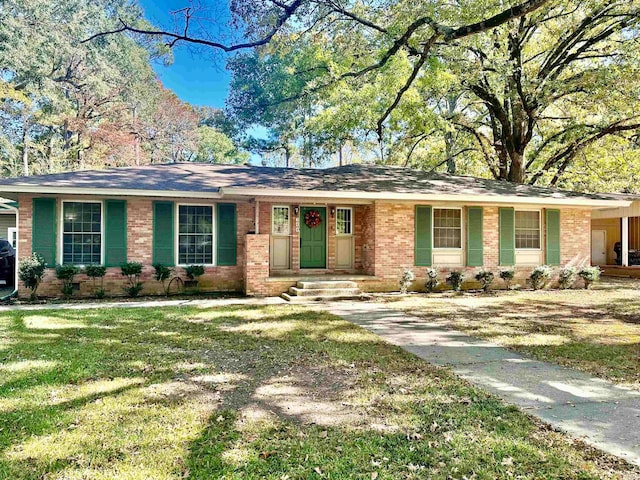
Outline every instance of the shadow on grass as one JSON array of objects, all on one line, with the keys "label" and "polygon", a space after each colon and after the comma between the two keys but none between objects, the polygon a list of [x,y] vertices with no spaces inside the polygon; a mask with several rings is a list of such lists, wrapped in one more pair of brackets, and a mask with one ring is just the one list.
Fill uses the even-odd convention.
[{"label": "shadow on grass", "polygon": [[[584,460],[586,454],[556,435],[545,432],[516,410],[469,386],[444,370],[431,366],[332,315],[293,307],[234,307],[211,309],[198,308],[73,310],[1,313],[0,364],[3,369],[0,384],[0,477],[16,479],[91,476],[141,478],[189,477],[194,478],[328,478],[353,478],[379,471],[381,478],[443,478],[475,474],[489,478],[507,477],[521,471],[538,478],[598,478],[598,469]],[[95,391],[93,385],[123,381],[126,385]]]}]

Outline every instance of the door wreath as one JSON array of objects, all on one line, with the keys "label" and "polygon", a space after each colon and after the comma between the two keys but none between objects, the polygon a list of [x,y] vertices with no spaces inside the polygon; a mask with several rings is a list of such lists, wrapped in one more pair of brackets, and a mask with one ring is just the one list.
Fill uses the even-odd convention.
[{"label": "door wreath", "polygon": [[315,210],[309,210],[305,215],[305,224],[310,228],[314,228],[320,225],[321,221],[321,216],[319,211]]}]

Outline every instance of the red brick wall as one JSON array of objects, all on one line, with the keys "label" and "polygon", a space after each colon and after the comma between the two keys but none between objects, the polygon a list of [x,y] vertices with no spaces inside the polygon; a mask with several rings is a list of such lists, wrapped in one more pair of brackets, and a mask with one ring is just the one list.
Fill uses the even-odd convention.
[{"label": "red brick wall", "polygon": [[[354,264],[356,272],[376,276],[361,285],[366,291],[397,290],[399,277],[405,267],[413,270],[418,280],[413,287],[423,289],[426,267],[414,267],[414,205],[409,203],[397,204],[380,202],[373,205],[354,206]],[[291,282],[266,280],[269,276],[269,241],[271,230],[271,209],[274,203],[260,202],[259,235],[246,235],[254,229],[254,203],[237,203],[238,221],[237,235],[238,263],[234,267],[208,267],[200,282],[203,290],[222,290],[243,291],[257,295],[273,294],[286,291]],[[139,261],[145,265],[143,280],[145,284],[143,293],[161,293],[161,285],[152,279],[152,200],[145,198],[128,198],[128,256],[130,261]],[[561,255],[562,265],[568,264],[580,266],[590,263],[590,211],[581,209],[561,209]],[[484,207],[484,260],[486,268],[498,272],[498,207]],[[31,224],[32,194],[19,197],[19,257],[23,258],[31,253]],[[330,215],[331,206],[328,206],[328,273],[341,273],[335,270],[335,222]],[[105,287],[110,295],[122,294],[123,279],[118,268],[110,268],[105,279]],[[53,271],[49,269],[39,291],[42,296],[59,296],[61,285],[55,278]],[[299,238],[295,230],[295,218],[292,205],[292,220],[291,257],[293,273],[299,272]],[[93,287],[89,279],[79,274],[77,278],[81,285],[79,296],[92,295]],[[523,267],[519,269],[519,282],[523,284],[532,267]],[[463,270],[470,280],[479,269],[460,266],[455,269]],[[255,251],[247,253],[247,240]],[[442,278],[452,269],[443,269]],[[26,289],[21,288],[21,295],[27,295]]]},{"label": "red brick wall", "polygon": [[[144,198],[127,198],[127,226],[128,230],[127,249],[128,260],[142,263],[144,267],[141,279],[144,284],[142,294],[163,294],[162,285],[153,278],[154,270],[152,266],[153,224],[152,199]],[[205,291],[242,291],[244,287],[245,235],[254,229],[254,207],[252,203],[244,202],[237,204],[237,266],[220,266],[206,267],[205,273],[200,279],[200,290]],[[31,254],[32,234],[31,227],[32,195],[24,195],[19,197],[19,257],[23,258]],[[124,295],[123,287],[125,282],[118,267],[108,268],[104,281],[104,287],[108,295]],[[57,281],[54,269],[48,269],[41,285],[38,290],[38,295],[53,297],[61,295],[61,282]],[[84,275],[78,275],[74,280],[80,283],[80,290],[74,294],[79,297],[93,295],[94,289],[92,280]],[[186,280],[183,268],[176,267],[176,273]],[[19,291],[20,296],[27,296],[29,292],[21,285]],[[65,196],[64,199],[86,199],[92,197]],[[177,199],[166,199],[168,200],[187,203],[192,200]],[[61,199],[58,199],[57,211],[59,216],[61,205]],[[208,204],[212,202],[203,201],[202,203]],[[59,255],[59,245],[56,253]]]},{"label": "red brick wall", "polygon": [[270,234],[250,234],[245,236],[245,240],[247,248],[247,252],[244,270],[245,293],[248,295],[263,296],[270,294],[267,281],[269,275],[269,258],[270,238]]}]

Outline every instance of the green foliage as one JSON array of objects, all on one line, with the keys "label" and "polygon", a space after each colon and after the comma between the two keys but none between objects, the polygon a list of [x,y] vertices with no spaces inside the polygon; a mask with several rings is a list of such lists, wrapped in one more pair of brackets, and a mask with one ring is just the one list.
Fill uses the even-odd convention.
[{"label": "green foliage", "polygon": [[405,295],[415,279],[414,273],[410,270],[405,268],[402,274],[399,282],[401,294]]},{"label": "green foliage", "polygon": [[153,265],[155,272],[154,278],[158,281],[162,283],[164,293],[168,296],[171,283],[170,279],[173,273],[173,269],[162,264],[157,263]]},{"label": "green foliage", "polygon": [[202,125],[196,130],[197,140],[197,153],[194,160],[198,162],[215,163],[233,163],[240,164],[249,161],[250,157],[250,153],[238,149],[231,138],[216,128],[206,125]]},{"label": "green foliage", "polygon": [[578,275],[578,271],[575,267],[571,266],[565,266],[560,270],[559,275],[559,285],[561,289],[568,289],[572,287],[577,279]]},{"label": "green foliage", "polygon": [[551,277],[552,271],[551,267],[546,265],[542,265],[534,268],[531,273],[529,278],[533,289],[538,290],[543,288]]},{"label": "green foliage", "polygon": [[137,262],[128,262],[121,265],[121,274],[126,277],[127,281],[126,285],[123,288],[129,297],[137,297],[143,289],[143,282],[140,282],[140,276],[141,276],[143,267],[141,263]]},{"label": "green foliage", "polygon": [[584,288],[587,289],[591,286],[590,285],[599,281],[601,276],[601,269],[597,266],[586,266],[579,270],[578,276],[583,279],[584,283]]},{"label": "green foliage", "polygon": [[511,283],[515,277],[515,270],[513,269],[504,269],[506,270],[501,270],[499,273],[499,277],[504,281],[506,289],[510,290],[512,286]]},{"label": "green foliage", "polygon": [[205,267],[202,265],[191,265],[184,267],[185,273],[190,280],[198,280],[200,276],[202,276],[205,272]]},{"label": "green foliage", "polygon": [[66,299],[72,296],[74,290],[73,283],[75,276],[80,272],[80,268],[74,265],[66,264],[64,265],[58,265],[56,268],[56,277],[63,281],[62,292]]},{"label": "green foliage", "polygon": [[94,279],[99,278],[103,278],[106,274],[106,267],[102,265],[89,265],[85,267],[84,272],[87,276]]},{"label": "green foliage", "polygon": [[485,270],[482,270],[475,275],[475,279],[480,282],[482,288],[485,293],[489,291],[494,280],[495,276],[493,272]]},{"label": "green foliage", "polygon": [[21,259],[18,268],[18,274],[19,278],[25,285],[25,286],[31,290],[31,299],[35,301],[38,287],[44,275],[46,265],[43,257],[35,251],[31,256]]},{"label": "green foliage", "polygon": [[426,290],[430,293],[434,292],[439,284],[439,278],[438,280],[439,273],[437,269],[433,268],[428,268],[426,272],[426,277],[425,286]]},{"label": "green foliage", "polygon": [[446,278],[446,282],[451,286],[453,290],[457,292],[461,291],[462,286],[464,279],[464,274],[462,271],[452,270]]},{"label": "green foliage", "polygon": [[[103,286],[104,284],[104,277],[106,274],[106,266],[100,265],[89,265],[85,267],[84,272],[88,277],[92,279],[93,283],[93,287],[95,298],[101,299],[105,297],[106,293]],[[96,279],[101,279],[98,287]]]}]

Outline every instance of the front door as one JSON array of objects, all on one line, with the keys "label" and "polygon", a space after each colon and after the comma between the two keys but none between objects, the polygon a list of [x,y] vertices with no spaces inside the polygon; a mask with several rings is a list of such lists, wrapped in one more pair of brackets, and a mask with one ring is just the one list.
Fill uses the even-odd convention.
[{"label": "front door", "polygon": [[606,231],[602,230],[592,230],[592,265],[607,265],[606,244]]},{"label": "front door", "polygon": [[[326,268],[326,207],[302,207],[300,210],[300,268]],[[314,212],[318,212],[320,218],[320,222],[317,226],[313,227],[308,226],[306,220],[307,214],[314,218]]]}]

